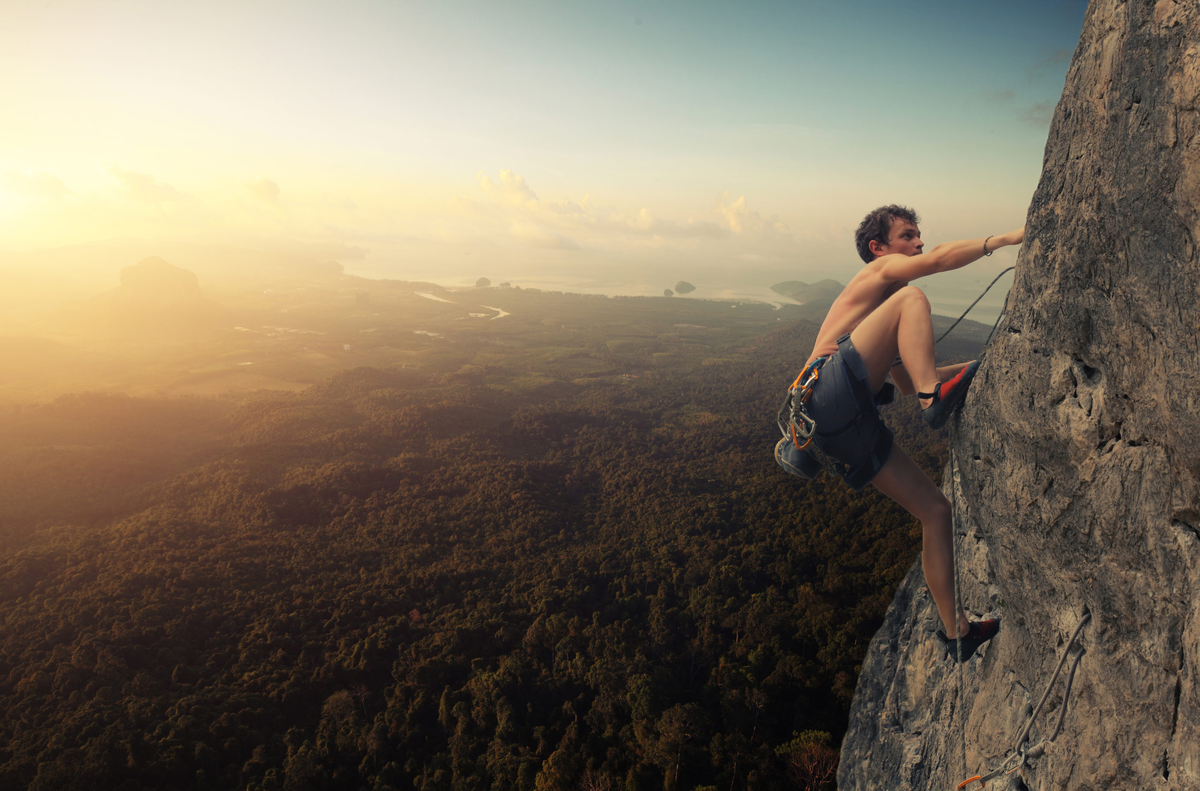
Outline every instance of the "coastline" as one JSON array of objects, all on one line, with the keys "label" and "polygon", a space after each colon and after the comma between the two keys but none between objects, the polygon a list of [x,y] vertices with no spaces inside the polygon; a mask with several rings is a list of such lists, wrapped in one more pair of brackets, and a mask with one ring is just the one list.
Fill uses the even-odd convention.
[{"label": "coastline", "polygon": [[[510,282],[513,288],[517,288],[595,296],[664,298],[663,289],[670,287],[656,284],[608,281],[575,277],[530,276],[497,279],[485,289],[491,293],[503,293],[500,282]],[[941,282],[930,280],[918,284],[926,291],[935,315],[957,318],[979,295],[991,280],[984,272],[969,279],[942,277]],[[695,290],[686,294],[675,294],[669,299],[691,299],[717,302],[769,304],[777,311],[786,305],[798,306],[803,304],[773,291],[768,286],[712,285],[695,283]],[[989,326],[995,322],[1002,310],[1012,275],[1010,274],[993,288],[971,311],[969,319]],[[472,277],[453,277],[434,280],[423,278],[414,282],[437,286],[447,292],[464,293],[479,290]],[[377,270],[346,273],[369,280],[407,280],[402,277],[389,276]]]}]

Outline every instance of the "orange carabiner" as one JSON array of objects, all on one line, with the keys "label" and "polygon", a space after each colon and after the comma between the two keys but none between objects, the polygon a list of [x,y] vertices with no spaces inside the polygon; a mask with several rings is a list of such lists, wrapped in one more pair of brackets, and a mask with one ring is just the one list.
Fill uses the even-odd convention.
[{"label": "orange carabiner", "polygon": [[802,381],[809,372],[812,371],[811,381],[815,381],[819,372],[819,368],[814,369],[815,364],[824,358],[818,358],[818,360],[814,360],[811,364],[805,366],[799,374],[791,386],[790,390],[794,390],[798,387],[802,386]]},{"label": "orange carabiner", "polygon": [[981,782],[981,788],[986,788],[986,783],[982,779],[982,775],[977,775],[964,781],[957,786],[957,791],[961,791],[971,783],[977,780]]},{"label": "orange carabiner", "polygon": [[804,386],[803,392],[801,396],[801,402],[806,403],[812,395],[812,387],[817,381],[819,377],[819,369],[813,371],[811,376]]},{"label": "orange carabiner", "polygon": [[793,422],[790,427],[794,446],[801,451],[808,446],[812,441],[812,436],[810,436],[803,445],[800,445],[796,432],[795,425]]}]

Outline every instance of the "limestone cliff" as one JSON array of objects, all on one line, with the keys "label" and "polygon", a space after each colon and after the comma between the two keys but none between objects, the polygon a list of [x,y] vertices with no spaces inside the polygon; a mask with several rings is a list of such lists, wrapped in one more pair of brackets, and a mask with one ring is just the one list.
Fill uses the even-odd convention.
[{"label": "limestone cliff", "polygon": [[[965,693],[960,699],[958,666],[940,656],[935,613],[917,566],[903,585],[864,663],[838,777],[840,789],[946,789],[1001,762],[1043,690],[1083,610],[1092,612],[1074,652],[1083,651],[1061,732],[1043,756],[989,788],[1200,789],[1200,298],[1200,114],[1200,5],[1195,2],[1092,0],[1052,125],[1007,312],[966,403],[954,436],[955,493],[964,602],[971,613],[1003,618],[1001,634],[965,666]],[[1050,736],[1064,702],[1061,677],[1031,733],[1031,744]]]}]

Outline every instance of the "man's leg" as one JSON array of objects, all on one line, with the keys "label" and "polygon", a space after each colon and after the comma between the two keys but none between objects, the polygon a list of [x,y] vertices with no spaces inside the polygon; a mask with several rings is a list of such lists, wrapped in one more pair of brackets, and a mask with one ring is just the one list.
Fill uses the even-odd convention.
[{"label": "man's leg", "polygon": [[943,494],[914,461],[896,444],[887,462],[872,480],[872,484],[922,522],[923,530],[922,566],[928,588],[933,597],[944,625],[946,634],[952,637],[966,632],[968,624],[965,614],[958,612],[959,630],[955,631],[954,577],[951,506]]},{"label": "man's leg", "polygon": [[934,361],[934,344],[930,304],[920,288],[908,286],[896,292],[865,318],[851,334],[851,341],[868,369],[870,386],[873,393],[879,390],[892,367],[895,358],[898,353],[918,392],[933,392],[939,381]]}]

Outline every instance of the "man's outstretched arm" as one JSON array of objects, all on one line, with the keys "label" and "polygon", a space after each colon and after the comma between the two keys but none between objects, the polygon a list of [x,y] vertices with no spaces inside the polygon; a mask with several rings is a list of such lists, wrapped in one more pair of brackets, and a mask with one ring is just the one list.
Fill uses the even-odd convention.
[{"label": "man's outstretched arm", "polygon": [[928,252],[913,256],[889,255],[881,259],[880,275],[887,281],[906,282],[930,275],[960,268],[1002,247],[1022,244],[1024,237],[1024,226],[1008,233],[984,238],[955,241],[938,245]]}]

